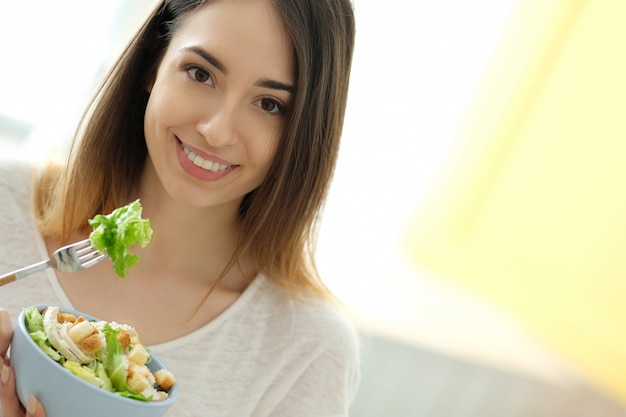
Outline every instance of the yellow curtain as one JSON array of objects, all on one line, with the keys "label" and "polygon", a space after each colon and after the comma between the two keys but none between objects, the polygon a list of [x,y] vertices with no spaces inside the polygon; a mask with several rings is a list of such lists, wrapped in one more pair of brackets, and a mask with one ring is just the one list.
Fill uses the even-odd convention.
[{"label": "yellow curtain", "polygon": [[415,261],[499,304],[606,392],[626,403],[626,23],[626,0],[523,0],[509,31],[460,132],[459,144],[441,179],[421,209],[407,238],[410,255]]}]

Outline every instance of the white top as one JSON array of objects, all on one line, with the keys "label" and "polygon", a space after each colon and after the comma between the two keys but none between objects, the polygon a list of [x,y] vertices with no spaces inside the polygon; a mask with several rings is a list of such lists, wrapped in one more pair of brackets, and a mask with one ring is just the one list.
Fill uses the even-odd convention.
[{"label": "white top", "polygon": [[[305,304],[291,299],[287,293],[264,277],[259,275],[232,306],[207,325],[179,339],[150,347],[172,370],[180,384],[181,394],[167,416],[274,417],[321,417],[348,416],[348,408],[355,395],[359,379],[359,353],[356,335],[346,318],[327,302],[317,301]],[[32,190],[33,167],[23,162],[3,160],[0,164],[0,275],[48,258],[45,244],[33,221]],[[14,321],[22,308],[33,305],[56,305],[72,308],[72,304],[63,291],[53,270],[45,270],[0,288],[0,307],[10,310]]]}]

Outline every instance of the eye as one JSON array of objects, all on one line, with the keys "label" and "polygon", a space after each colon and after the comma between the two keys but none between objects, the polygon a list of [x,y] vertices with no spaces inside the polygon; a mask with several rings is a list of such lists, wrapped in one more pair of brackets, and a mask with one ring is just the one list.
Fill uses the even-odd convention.
[{"label": "eye", "polygon": [[211,86],[215,85],[214,84],[213,78],[210,72],[201,67],[194,65],[189,65],[185,69],[189,75],[194,81],[206,84]]},{"label": "eye", "polygon": [[262,98],[255,102],[260,108],[266,112],[273,114],[285,114],[285,106],[276,100],[268,98]]}]

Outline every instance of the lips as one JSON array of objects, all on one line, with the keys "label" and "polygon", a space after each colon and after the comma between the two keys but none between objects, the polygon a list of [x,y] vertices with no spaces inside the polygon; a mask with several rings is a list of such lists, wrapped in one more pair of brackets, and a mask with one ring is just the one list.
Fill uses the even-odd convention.
[{"label": "lips", "polygon": [[210,156],[204,153],[200,155],[202,151],[188,146],[177,138],[179,144],[177,153],[178,161],[185,172],[198,179],[204,181],[215,181],[224,177],[240,166],[231,164],[215,156]]},{"label": "lips", "polygon": [[203,169],[216,173],[222,171],[224,171],[233,165],[229,165],[215,161],[205,159],[190,149],[184,144],[181,141],[181,145],[185,154],[186,154],[188,159],[195,165]]}]

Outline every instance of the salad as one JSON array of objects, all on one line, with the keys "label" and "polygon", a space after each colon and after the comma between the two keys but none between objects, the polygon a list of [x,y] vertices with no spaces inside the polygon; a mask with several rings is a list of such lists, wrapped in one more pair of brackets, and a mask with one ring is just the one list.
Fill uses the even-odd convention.
[{"label": "salad", "polygon": [[165,369],[161,369],[153,373],[147,366],[151,359],[150,353],[142,344],[135,328],[128,325],[102,321],[90,321],[81,316],[77,317],[73,314],[60,311],[58,307],[50,306],[40,312],[36,307],[30,307],[24,310],[26,327],[32,339],[46,354],[69,371],[87,382],[110,392],[141,401],[159,401],[168,398],[168,390],[177,382],[171,372]]},{"label": "salad", "polygon": [[149,220],[141,218],[142,208],[139,199],[125,206],[116,209],[108,215],[98,214],[88,222],[94,228],[89,237],[92,246],[108,256],[113,262],[113,266],[117,275],[124,278],[128,269],[139,261],[139,255],[128,252],[131,246],[138,244],[143,248],[151,241],[153,233]]}]

